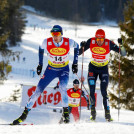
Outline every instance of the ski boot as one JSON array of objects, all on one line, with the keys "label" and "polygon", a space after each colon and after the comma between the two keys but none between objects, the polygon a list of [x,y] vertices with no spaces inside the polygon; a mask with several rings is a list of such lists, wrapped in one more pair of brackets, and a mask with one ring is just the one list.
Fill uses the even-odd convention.
[{"label": "ski boot", "polygon": [[106,121],[110,122],[114,120],[112,119],[110,114],[110,110],[105,110],[105,117]]},{"label": "ski boot", "polygon": [[14,122],[9,125],[18,125],[26,119],[29,111],[31,110],[29,108],[28,110],[25,106],[25,109],[22,114],[19,118],[13,121]]},{"label": "ski boot", "polygon": [[59,122],[60,124],[65,123],[69,123],[70,121],[69,114],[68,107],[63,107],[63,113],[61,118]]},{"label": "ski boot", "polygon": [[95,106],[92,106],[91,109],[91,113],[90,120],[95,121],[96,117],[96,111]]}]

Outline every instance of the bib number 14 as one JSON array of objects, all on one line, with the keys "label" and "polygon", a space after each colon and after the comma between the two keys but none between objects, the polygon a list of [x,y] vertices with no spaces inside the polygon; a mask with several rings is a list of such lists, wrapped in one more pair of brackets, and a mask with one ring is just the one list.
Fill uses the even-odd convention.
[{"label": "bib number 14", "polygon": [[55,61],[62,61],[62,57],[55,57]]}]

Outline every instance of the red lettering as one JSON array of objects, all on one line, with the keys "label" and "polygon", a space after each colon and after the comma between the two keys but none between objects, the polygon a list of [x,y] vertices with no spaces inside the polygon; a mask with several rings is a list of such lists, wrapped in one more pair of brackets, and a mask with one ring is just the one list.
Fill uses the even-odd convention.
[{"label": "red lettering", "polygon": [[32,95],[36,88],[34,85],[32,88],[28,89],[28,92],[27,93],[29,97]]},{"label": "red lettering", "polygon": [[38,99],[38,104],[41,105],[42,105],[42,101],[41,100],[42,96],[40,95]]},{"label": "red lettering", "polygon": [[61,100],[61,96],[60,92],[56,92],[58,93],[54,94],[54,105],[57,105],[60,101]]},{"label": "red lettering", "polygon": [[46,104],[47,102],[47,94],[46,96],[47,92],[48,91],[44,91],[43,94],[44,94],[43,99],[43,103]]},{"label": "red lettering", "polygon": [[37,105],[36,100],[33,106],[33,108],[37,107]]},{"label": "red lettering", "polygon": [[[43,94],[38,97],[37,102],[36,100],[33,106],[33,108],[37,107],[37,103],[40,105],[49,103],[53,103],[53,105],[58,105],[56,104],[60,103],[61,99],[61,93],[59,92],[54,93],[56,94],[50,93],[48,96],[47,93],[49,92],[45,91],[44,90]],[[35,86],[33,87],[29,89],[28,88],[27,95],[30,97],[33,93],[34,91],[35,93],[36,87]]]},{"label": "red lettering", "polygon": [[[32,88],[28,89],[27,95],[30,97],[36,89],[36,87],[34,85]],[[34,109],[37,105],[36,103],[36,101],[33,106]]]},{"label": "red lettering", "polygon": [[52,103],[52,100],[53,94],[52,92],[49,96],[48,94],[48,98],[47,102]]}]

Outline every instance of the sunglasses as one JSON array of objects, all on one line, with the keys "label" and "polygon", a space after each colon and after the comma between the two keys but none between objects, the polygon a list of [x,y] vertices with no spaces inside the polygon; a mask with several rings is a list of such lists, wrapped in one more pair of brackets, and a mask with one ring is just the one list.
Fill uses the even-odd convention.
[{"label": "sunglasses", "polygon": [[54,36],[60,36],[61,34],[61,32],[51,32],[51,35]]},{"label": "sunglasses", "polygon": [[73,85],[79,86],[79,84],[75,84]]},{"label": "sunglasses", "polygon": [[96,41],[104,41],[104,38],[96,38]]}]

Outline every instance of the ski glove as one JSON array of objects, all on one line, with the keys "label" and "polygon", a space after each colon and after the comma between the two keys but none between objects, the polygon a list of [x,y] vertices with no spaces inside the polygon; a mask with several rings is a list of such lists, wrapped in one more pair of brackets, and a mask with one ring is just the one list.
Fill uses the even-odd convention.
[{"label": "ski glove", "polygon": [[42,71],[42,65],[38,65],[37,70],[37,74],[40,75]]},{"label": "ski glove", "polygon": [[76,64],[72,64],[72,70],[73,74],[78,72],[78,65]]},{"label": "ski glove", "polygon": [[86,41],[82,41],[80,45],[81,47],[85,47]]},{"label": "ski glove", "polygon": [[126,56],[126,51],[123,45],[123,43],[122,38],[118,38],[118,43],[120,44],[121,50],[121,56]]},{"label": "ski glove", "polygon": [[118,43],[122,45],[122,38],[118,38]]}]

